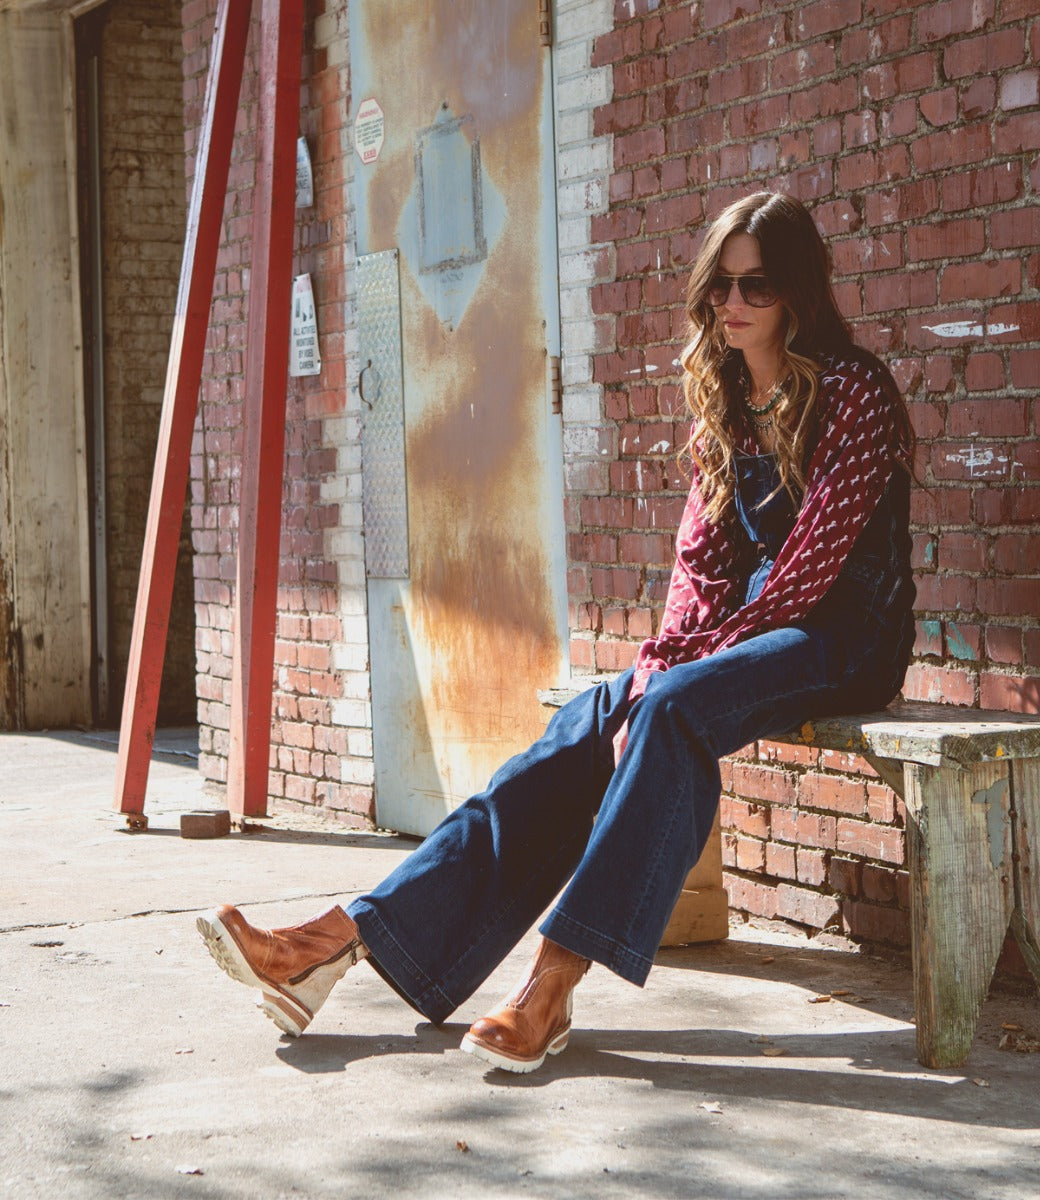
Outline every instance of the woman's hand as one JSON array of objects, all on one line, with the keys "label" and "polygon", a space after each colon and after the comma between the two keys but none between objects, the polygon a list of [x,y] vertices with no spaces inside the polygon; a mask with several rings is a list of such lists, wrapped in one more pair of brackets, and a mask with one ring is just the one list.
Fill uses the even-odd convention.
[{"label": "woman's hand", "polygon": [[613,739],[613,744],[615,767],[617,767],[628,742],[628,721],[626,720],[615,735]]}]

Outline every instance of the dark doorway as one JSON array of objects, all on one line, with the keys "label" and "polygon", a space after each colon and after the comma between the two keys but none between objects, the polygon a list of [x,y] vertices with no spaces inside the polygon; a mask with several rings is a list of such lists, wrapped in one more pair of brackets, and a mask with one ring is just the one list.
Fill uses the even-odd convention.
[{"label": "dark doorway", "polygon": [[[79,209],[92,541],[93,673],[94,718],[98,725],[118,725],[122,704],[151,481],[184,237],[186,208],[182,74],[181,5],[167,0],[110,0],[75,21],[76,45]],[[161,724],[195,723],[195,639],[190,512],[186,502],[158,713]]]}]

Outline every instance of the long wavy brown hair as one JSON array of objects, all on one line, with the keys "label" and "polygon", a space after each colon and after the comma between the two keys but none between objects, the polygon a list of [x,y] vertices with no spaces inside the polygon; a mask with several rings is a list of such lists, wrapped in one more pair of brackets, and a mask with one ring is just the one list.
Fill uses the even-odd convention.
[{"label": "long wavy brown hair", "polygon": [[[731,511],[735,480],[734,459],[736,447],[747,427],[743,407],[745,384],[743,354],[727,346],[719,320],[706,299],[707,287],[716,273],[724,242],[733,234],[748,233],[759,243],[764,273],[783,306],[786,322],[778,376],[783,394],[773,413],[776,457],[782,485],[798,503],[804,490],[806,467],[817,437],[817,404],[822,357],[867,353],[854,345],[848,326],[838,310],[831,287],[829,253],[807,209],[798,200],[780,193],[758,192],[729,205],[710,226],[692,270],[687,292],[688,342],[680,356],[686,402],[695,421],[688,449],[699,469],[707,519],[715,522]],[[896,459],[912,474],[913,436],[905,404],[893,384],[897,431]]]}]

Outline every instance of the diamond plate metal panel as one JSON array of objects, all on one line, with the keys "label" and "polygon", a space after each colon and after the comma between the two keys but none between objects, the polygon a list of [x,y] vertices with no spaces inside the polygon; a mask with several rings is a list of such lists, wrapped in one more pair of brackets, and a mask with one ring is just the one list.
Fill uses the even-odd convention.
[{"label": "diamond plate metal panel", "polygon": [[409,574],[408,534],[398,253],[396,249],[359,256],[357,260],[357,277],[361,371],[359,385],[362,402],[363,506],[366,546],[366,568],[369,578],[407,578]]}]

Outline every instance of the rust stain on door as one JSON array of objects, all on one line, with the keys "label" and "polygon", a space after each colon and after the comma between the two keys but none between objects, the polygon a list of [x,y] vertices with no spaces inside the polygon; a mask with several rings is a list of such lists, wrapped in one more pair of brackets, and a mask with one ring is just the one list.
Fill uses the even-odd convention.
[{"label": "rust stain on door", "polygon": [[[555,288],[554,201],[546,181],[547,52],[539,44],[537,5],[528,0],[453,3],[449,0],[371,0],[364,6],[367,73],[362,85],[386,110],[386,139],[381,157],[361,179],[365,197],[359,217],[359,248],[368,253],[399,246],[410,570],[401,595],[420,705],[402,695],[400,709],[427,739],[452,805],[484,781],[505,756],[537,737],[545,723],[535,692],[558,678],[564,657],[563,587],[562,506],[547,396],[547,322],[546,295]],[[427,204],[469,184],[461,175],[473,161],[473,210],[485,200],[484,225],[437,280],[419,246],[418,221],[460,215],[430,212]],[[456,140],[444,159],[459,163],[459,178],[423,193],[422,157],[439,125]],[[373,698],[380,686],[373,663]]]}]

